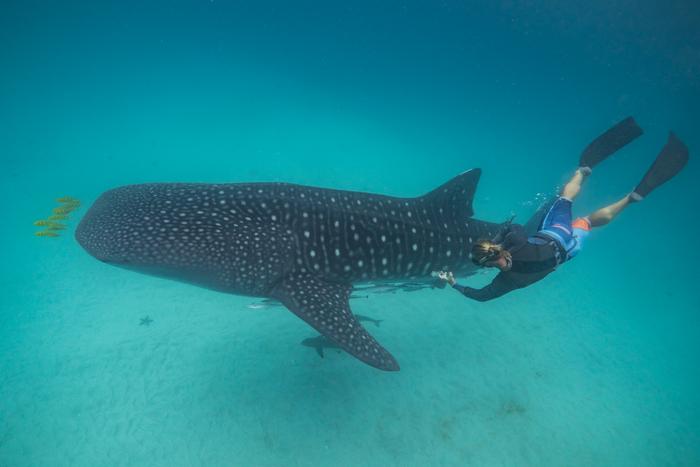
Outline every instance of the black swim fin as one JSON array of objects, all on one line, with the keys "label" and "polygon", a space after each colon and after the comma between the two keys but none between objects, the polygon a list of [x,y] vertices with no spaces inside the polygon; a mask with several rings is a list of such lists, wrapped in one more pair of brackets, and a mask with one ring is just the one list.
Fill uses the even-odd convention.
[{"label": "black swim fin", "polygon": [[643,134],[643,129],[637,125],[633,117],[628,117],[615,125],[599,136],[595,139],[585,148],[580,157],[579,166],[592,168],[618,150],[638,137]]},{"label": "black swim fin", "polygon": [[689,158],[689,151],[687,147],[675,134],[671,132],[667,142],[652,165],[644,176],[642,180],[635,189],[631,196],[636,200],[640,200],[645,197],[656,188],[671,179],[683,169],[687,163]]}]

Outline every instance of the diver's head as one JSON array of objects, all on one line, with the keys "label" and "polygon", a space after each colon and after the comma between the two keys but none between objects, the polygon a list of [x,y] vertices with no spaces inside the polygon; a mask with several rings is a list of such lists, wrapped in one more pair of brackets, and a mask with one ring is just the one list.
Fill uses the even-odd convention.
[{"label": "diver's head", "polygon": [[502,244],[495,243],[486,239],[480,239],[472,245],[471,254],[472,263],[480,267],[495,267],[503,271],[509,270],[512,264],[512,259],[510,253],[504,248]]}]

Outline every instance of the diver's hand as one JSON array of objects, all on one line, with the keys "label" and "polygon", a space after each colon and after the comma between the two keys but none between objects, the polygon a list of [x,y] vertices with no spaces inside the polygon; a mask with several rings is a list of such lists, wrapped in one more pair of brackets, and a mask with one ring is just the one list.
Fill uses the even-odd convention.
[{"label": "diver's hand", "polygon": [[445,281],[451,285],[451,286],[455,286],[456,281],[452,272],[444,271],[439,271],[438,276],[441,280]]}]

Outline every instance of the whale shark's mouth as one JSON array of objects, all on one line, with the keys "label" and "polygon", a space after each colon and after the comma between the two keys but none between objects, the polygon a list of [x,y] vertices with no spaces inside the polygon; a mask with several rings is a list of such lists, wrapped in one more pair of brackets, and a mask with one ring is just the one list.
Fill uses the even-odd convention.
[{"label": "whale shark's mouth", "polygon": [[116,264],[120,264],[124,258],[120,257],[115,250],[118,238],[116,217],[120,206],[118,193],[119,189],[106,191],[97,199],[85,214],[76,228],[75,237],[78,243],[91,255],[101,261]]}]

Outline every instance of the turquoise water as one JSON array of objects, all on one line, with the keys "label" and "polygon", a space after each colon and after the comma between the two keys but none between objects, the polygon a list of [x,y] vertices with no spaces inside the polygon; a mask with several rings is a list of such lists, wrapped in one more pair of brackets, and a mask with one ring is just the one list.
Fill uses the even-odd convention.
[{"label": "turquoise water", "polygon": [[[6,212],[0,235],[0,466],[173,466],[450,465],[617,466],[700,465],[700,304],[694,289],[700,255],[695,247],[700,107],[700,10],[690,2],[588,2],[581,6],[544,2],[319,2],[233,2],[217,0],[139,4],[132,2],[13,2],[4,4],[0,22],[0,192]],[[92,259],[71,237],[78,218],[101,192],[123,184],[162,181],[236,182],[282,181],[403,196],[422,195],[467,168],[482,167],[483,174],[474,205],[477,218],[501,222],[514,213],[524,222],[540,200],[566,181],[587,141],[626,115],[634,115],[647,134],[596,169],[575,207],[579,215],[621,197],[635,185],[673,129],[689,146],[692,160],[683,173],[609,226],[593,233],[580,256],[540,283],[484,305],[466,300],[450,289],[376,295],[352,301],[353,311],[384,321],[366,328],[401,362],[400,373],[383,373],[330,349],[324,359],[299,342],[317,333],[283,308],[250,309],[253,298],[222,294],[112,267]],[[84,205],[61,238],[35,238],[32,222],[48,215],[60,195],[78,196]],[[485,285],[491,275],[477,275],[463,283]]]}]

